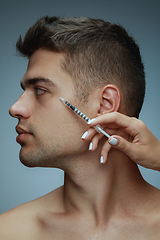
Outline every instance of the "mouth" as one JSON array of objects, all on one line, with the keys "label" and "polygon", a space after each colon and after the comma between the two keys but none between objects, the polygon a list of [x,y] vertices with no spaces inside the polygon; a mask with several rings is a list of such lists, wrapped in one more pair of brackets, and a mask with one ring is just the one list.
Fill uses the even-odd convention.
[{"label": "mouth", "polygon": [[18,134],[18,136],[16,138],[17,143],[21,144],[23,142],[27,140],[28,138],[29,137],[33,134],[29,132],[17,125],[15,129]]}]

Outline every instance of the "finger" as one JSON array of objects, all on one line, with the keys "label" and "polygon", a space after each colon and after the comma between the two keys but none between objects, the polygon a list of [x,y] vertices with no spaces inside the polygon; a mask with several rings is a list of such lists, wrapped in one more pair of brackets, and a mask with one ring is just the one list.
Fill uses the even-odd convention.
[{"label": "finger", "polygon": [[103,146],[101,151],[101,155],[100,162],[101,164],[105,164],[107,160],[109,150],[110,150],[112,146],[110,145],[108,141],[106,141]]},{"label": "finger", "polygon": [[[90,128],[83,134],[81,138],[84,140],[88,141],[92,139],[92,138],[98,134],[96,130],[95,129],[91,127],[92,128]],[[114,133],[114,135],[118,133],[114,130],[108,129],[104,129],[108,134],[113,135]],[[99,135],[99,140],[104,136],[101,132]]]},{"label": "finger", "polygon": [[92,139],[97,133],[97,131],[93,128],[89,128],[82,136],[81,138],[84,140],[88,141]]},{"label": "finger", "polygon": [[102,126],[107,125],[108,128],[124,128],[127,133],[132,136],[134,136],[140,132],[140,130],[144,129],[145,127],[145,125],[141,120],[121,114],[117,112],[115,112],[113,113],[106,114],[96,117],[98,118],[92,119],[92,120],[88,122],[91,127],[92,125],[92,127],[98,124],[99,124]]},{"label": "finger", "polygon": [[104,135],[100,133],[101,134],[98,133],[95,135],[94,136],[91,140],[91,142],[89,146],[89,150],[91,151],[95,151],[97,148],[99,142],[104,136]]},{"label": "finger", "polygon": [[97,133],[97,131],[93,128],[88,129],[84,134],[83,134],[81,138],[83,138],[81,139],[87,141],[91,140],[90,144],[89,145],[89,151],[95,151],[98,145],[98,142],[101,141],[99,140],[105,136],[101,133]]},{"label": "finger", "polygon": [[125,115],[121,114],[117,112],[112,112],[114,113],[109,113],[102,115],[99,116],[95,118],[90,120],[89,122],[88,120],[88,124],[91,126],[94,126],[98,124],[109,124],[113,123],[122,127],[128,127],[130,124],[132,118]]},{"label": "finger", "polygon": [[142,145],[141,147],[140,145],[129,142],[121,137],[117,136],[114,136],[118,141],[117,140],[117,144],[112,144],[112,143],[111,139],[113,138],[113,135],[110,139],[109,137],[108,143],[113,147],[123,152],[130,157],[133,161],[137,162],[138,159],[140,159],[141,151],[142,151],[141,149]]}]

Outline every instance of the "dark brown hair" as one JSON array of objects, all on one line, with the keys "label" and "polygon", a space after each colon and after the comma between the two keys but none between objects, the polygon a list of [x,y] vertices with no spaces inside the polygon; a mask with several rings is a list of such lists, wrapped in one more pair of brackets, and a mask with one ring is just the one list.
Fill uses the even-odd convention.
[{"label": "dark brown hair", "polygon": [[93,88],[98,88],[106,85],[110,83],[117,85],[121,93],[122,99],[127,115],[138,117],[144,100],[145,92],[145,80],[144,67],[141,58],[139,48],[133,37],[130,36],[122,26],[98,19],[82,18],[70,18],[50,17],[46,16],[46,17],[39,19],[36,24],[31,27],[27,32],[23,40],[22,41],[21,35],[16,45],[18,51],[24,56],[30,58],[33,53],[40,48],[44,48],[52,50],[52,51],[64,53],[65,60],[62,65],[63,69],[69,73],[74,80],[76,87],[76,93],[79,100],[84,102],[88,100],[88,96]]}]

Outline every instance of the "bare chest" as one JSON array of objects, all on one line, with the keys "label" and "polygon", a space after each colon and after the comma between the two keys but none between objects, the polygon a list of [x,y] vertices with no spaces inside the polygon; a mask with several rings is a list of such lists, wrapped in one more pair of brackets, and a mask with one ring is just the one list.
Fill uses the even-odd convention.
[{"label": "bare chest", "polygon": [[73,220],[69,220],[59,219],[59,221],[55,221],[45,224],[41,230],[41,236],[39,236],[39,240],[43,239],[50,240],[58,240],[65,240],[83,240],[99,240],[103,239],[110,240],[121,240],[128,239],[133,240],[137,239],[144,240],[154,240],[160,239],[160,226],[158,223],[154,224],[150,224],[143,222],[137,222],[137,224],[134,222],[127,222],[124,223],[120,222],[114,222],[107,224],[109,225],[98,226],[94,226],[84,220],[84,222],[78,221],[76,218],[73,222]]}]

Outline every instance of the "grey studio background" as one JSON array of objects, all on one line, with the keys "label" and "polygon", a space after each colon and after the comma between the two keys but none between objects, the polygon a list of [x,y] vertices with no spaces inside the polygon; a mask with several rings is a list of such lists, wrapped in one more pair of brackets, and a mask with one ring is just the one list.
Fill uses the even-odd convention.
[{"label": "grey studio background", "polygon": [[[20,146],[15,142],[16,134],[14,129],[18,121],[10,117],[8,113],[9,107],[19,98],[21,91],[19,83],[26,69],[27,61],[20,57],[16,56],[15,51],[15,44],[17,39],[20,34],[24,35],[28,28],[36,22],[38,18],[47,15],[72,16],[83,16],[97,18],[102,18],[105,20],[121,24],[136,38],[140,46],[143,60],[145,64],[147,87],[146,96],[144,106],[140,117],[160,141],[160,27],[160,16],[159,12],[160,8],[160,4],[159,0],[136,0],[132,1],[126,0],[114,0],[110,1],[106,0],[83,0],[79,1],[73,0],[61,0],[57,1],[53,0],[29,0],[25,1],[11,0],[1,0],[0,7],[0,91],[0,170],[0,213],[8,210],[18,205],[36,198],[49,192],[63,184],[63,171],[56,169],[27,168],[20,163],[18,156]],[[160,172],[140,168],[143,175],[146,180],[156,187],[160,189]]]}]

